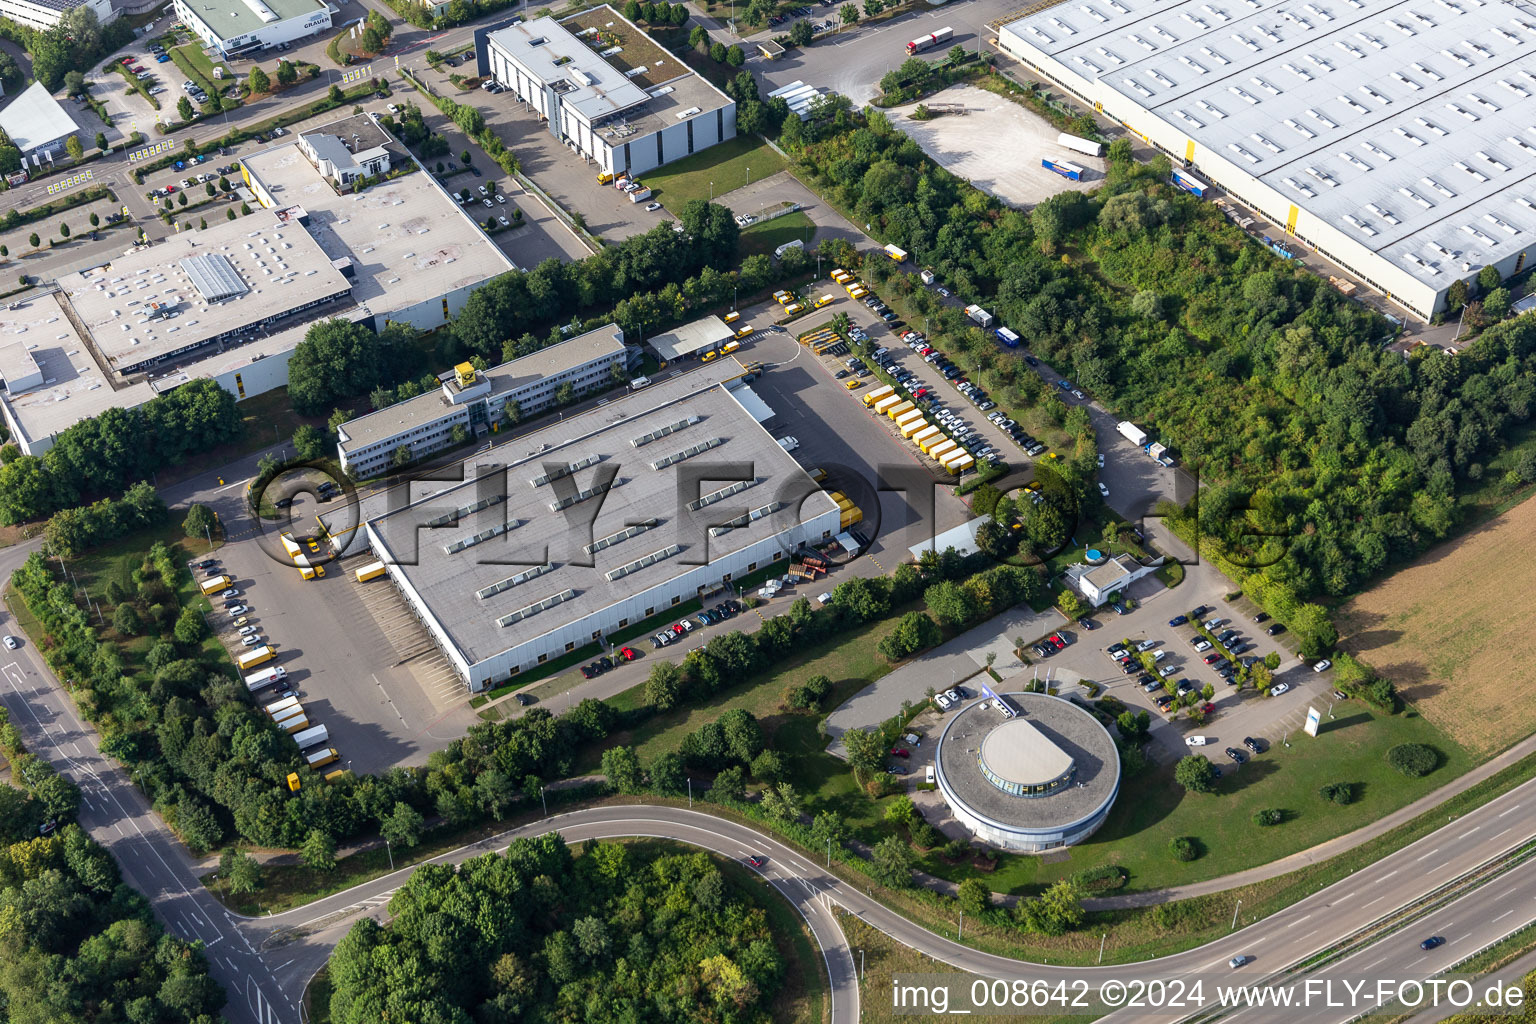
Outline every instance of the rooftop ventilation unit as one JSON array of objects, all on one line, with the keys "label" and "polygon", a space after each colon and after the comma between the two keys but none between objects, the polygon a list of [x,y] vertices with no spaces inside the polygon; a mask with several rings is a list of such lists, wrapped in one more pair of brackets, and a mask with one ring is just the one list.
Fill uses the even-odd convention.
[{"label": "rooftop ventilation unit", "polygon": [[783,502],[775,501],[725,523],[710,528],[709,532],[712,537],[718,537],[731,531],[748,525],[752,522],[772,514],[785,507]]},{"label": "rooftop ventilation unit", "polygon": [[518,528],[522,524],[520,520],[513,520],[480,532],[469,537],[454,541],[444,546],[445,553],[451,555],[489,540]]},{"label": "rooftop ventilation unit", "polygon": [[1431,209],[1434,204],[1416,193],[1407,187],[1400,187],[1399,192],[1413,201],[1425,209]]},{"label": "rooftop ventilation unit", "polygon": [[1352,215],[1346,214],[1343,219],[1368,236],[1373,236],[1378,233],[1371,227]]},{"label": "rooftop ventilation unit", "polygon": [[560,512],[579,503],[608,492],[620,485],[621,481],[617,479],[611,482],[598,484],[550,503],[549,507],[552,512]]},{"label": "rooftop ventilation unit", "polygon": [[568,589],[562,592],[508,614],[496,620],[498,626],[504,628],[549,609],[576,597],[576,590]]},{"label": "rooftop ventilation unit", "polygon": [[702,417],[696,415],[678,421],[631,439],[632,446],[637,448],[690,426],[702,422]]},{"label": "rooftop ventilation unit", "polygon": [[554,570],[555,566],[551,562],[533,567],[518,574],[499,581],[476,592],[476,597],[482,601],[514,587],[537,578]]},{"label": "rooftop ventilation unit", "polygon": [[563,478],[590,466],[598,464],[601,460],[601,456],[591,455],[579,461],[540,475],[530,480],[530,485],[536,488],[550,483],[555,480]]},{"label": "rooftop ventilation unit", "polygon": [[498,494],[489,496],[468,505],[462,506],[450,512],[435,517],[426,521],[424,525],[429,528],[436,528],[456,523],[464,517],[486,508],[500,503],[506,500],[505,495]]},{"label": "rooftop ventilation unit", "polygon": [[737,481],[728,486],[688,503],[686,507],[691,511],[698,511],[705,507],[726,499],[756,485],[760,481],[755,478],[751,480]]},{"label": "rooftop ventilation unit", "polygon": [[686,460],[721,445],[725,443],[725,438],[715,437],[683,450],[661,458],[651,463],[651,467],[655,470],[659,470]]},{"label": "rooftop ventilation unit", "polygon": [[681,548],[675,543],[627,564],[611,570],[604,575],[610,583],[671,557],[680,552]]},{"label": "rooftop ventilation unit", "polygon": [[702,108],[694,106],[679,112],[675,116],[676,119],[681,121],[700,113]]},{"label": "rooftop ventilation unit", "polygon": [[1287,118],[1282,122],[1288,127],[1307,138],[1315,138],[1317,134],[1292,119]]},{"label": "rooftop ventilation unit", "polygon": [[644,533],[659,526],[661,520],[653,518],[632,525],[618,532],[596,540],[589,544],[585,545],[583,550],[590,555]]}]

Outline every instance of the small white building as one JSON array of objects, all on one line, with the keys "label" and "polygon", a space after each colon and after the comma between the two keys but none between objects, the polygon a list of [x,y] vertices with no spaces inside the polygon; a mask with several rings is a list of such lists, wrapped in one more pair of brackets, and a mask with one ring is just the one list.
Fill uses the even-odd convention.
[{"label": "small white building", "polygon": [[561,21],[547,16],[505,27],[486,36],[487,73],[536,111],[556,137],[608,173],[640,173],[703,150],[736,135],[736,103],[606,4]]},{"label": "small white building", "polygon": [[1063,571],[1066,578],[1094,607],[1100,607],[1132,583],[1156,571],[1160,564],[1143,565],[1127,555],[1118,555],[1108,558],[1097,565],[1077,564],[1069,566]]},{"label": "small white building", "polygon": [[24,161],[36,167],[54,159],[64,152],[66,140],[80,131],[79,127],[70,115],[41,83],[34,83],[20,94],[0,112],[0,126],[20,150]]},{"label": "small white building", "polygon": [[244,55],[285,42],[292,42],[332,28],[332,8],[321,0],[226,0],[220,3],[211,3],[206,0],[174,0],[174,10],[177,18],[207,45],[216,49],[226,58]]},{"label": "small white building", "polygon": [[119,12],[109,0],[53,0],[47,3],[40,0],[0,0],[0,16],[36,30],[45,30],[58,26],[64,14],[78,7],[84,6],[94,11],[100,23],[106,24],[115,18]]},{"label": "small white building", "polygon": [[380,145],[354,152],[344,139],[334,135],[317,132],[299,136],[299,146],[320,173],[341,189],[356,181],[388,173],[391,163],[387,147]]}]

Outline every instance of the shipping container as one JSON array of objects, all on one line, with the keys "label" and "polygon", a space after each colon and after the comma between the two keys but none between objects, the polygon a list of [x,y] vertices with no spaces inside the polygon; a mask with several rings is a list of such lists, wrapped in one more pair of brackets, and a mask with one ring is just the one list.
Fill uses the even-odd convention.
[{"label": "shipping container", "polygon": [[903,415],[915,409],[915,405],[909,401],[902,401],[886,408],[883,412],[892,420],[898,420]]},{"label": "shipping container", "polygon": [[387,570],[385,564],[381,561],[376,561],[360,568],[356,572],[356,577],[359,582],[366,582],[384,575]]},{"label": "shipping container", "polygon": [[324,777],[325,782],[329,784],[334,784],[350,774],[349,770],[339,769],[326,774]]},{"label": "shipping container", "polygon": [[295,696],[272,702],[264,706],[263,710],[271,717],[276,717],[300,706],[299,699]]},{"label": "shipping container", "polygon": [[929,424],[928,426],[911,435],[911,440],[920,448],[931,440],[935,440],[939,437],[944,436],[941,430],[936,426]]},{"label": "shipping container", "polygon": [[996,335],[1002,343],[1011,348],[1019,346],[1020,340],[1020,336],[1007,327],[1000,327],[995,330]]},{"label": "shipping container", "polygon": [[930,446],[925,453],[931,458],[942,463],[943,457],[949,453],[957,449],[958,445],[951,439],[946,437],[945,440],[935,445]]},{"label": "shipping container", "polygon": [[925,438],[919,445],[920,448],[924,454],[931,455],[934,449],[946,443],[951,441],[947,434],[940,429],[936,429],[935,433]]},{"label": "shipping container", "polygon": [[1129,421],[1122,421],[1117,424],[1118,432],[1138,446],[1145,446],[1149,440],[1146,432]]}]

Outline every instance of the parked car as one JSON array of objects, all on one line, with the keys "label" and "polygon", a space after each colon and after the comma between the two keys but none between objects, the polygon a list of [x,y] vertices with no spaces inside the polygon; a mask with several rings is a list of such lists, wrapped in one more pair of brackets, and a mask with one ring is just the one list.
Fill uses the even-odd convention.
[{"label": "parked car", "polygon": [[1260,753],[1260,746],[1257,740],[1252,737],[1245,737],[1243,741],[1244,746],[1246,747],[1255,754]]},{"label": "parked car", "polygon": [[1331,660],[1327,659],[1323,659],[1315,664],[1312,669],[1316,673],[1322,673],[1331,667]]},{"label": "parked car", "polygon": [[1266,635],[1273,636],[1282,634],[1286,631],[1286,627],[1280,623],[1275,623],[1266,629]]},{"label": "parked car", "polygon": [[1246,763],[1247,757],[1240,749],[1232,747],[1227,747],[1224,752],[1231,760],[1238,764]]},{"label": "parked car", "polygon": [[1269,692],[1271,696],[1277,696],[1288,692],[1290,688],[1290,683],[1282,683],[1272,686]]}]

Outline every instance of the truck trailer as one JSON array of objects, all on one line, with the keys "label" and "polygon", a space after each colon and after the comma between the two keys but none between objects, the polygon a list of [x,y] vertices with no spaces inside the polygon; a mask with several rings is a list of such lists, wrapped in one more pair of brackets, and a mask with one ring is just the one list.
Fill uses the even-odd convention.
[{"label": "truck trailer", "polygon": [[286,678],[287,674],[285,667],[273,666],[245,676],[244,680],[250,693],[255,693]]},{"label": "truck trailer", "polygon": [[1020,342],[1020,336],[1007,327],[999,327],[995,329],[995,334],[1004,345],[1011,348],[1017,348]]},{"label": "truck trailer", "polygon": [[863,401],[866,406],[872,406],[877,402],[894,395],[896,390],[891,385],[885,385],[868,393],[863,396]]},{"label": "truck trailer", "polygon": [[898,264],[903,263],[908,259],[908,254],[906,250],[892,244],[888,244],[883,247],[883,250],[890,259]]},{"label": "truck trailer", "polygon": [[1204,198],[1209,187],[1207,184],[1185,171],[1176,170],[1172,171],[1172,183],[1180,189],[1200,198]]},{"label": "truck trailer", "polygon": [[304,713],[300,712],[277,722],[277,727],[291,735],[296,734],[310,727],[310,723]]},{"label": "truck trailer", "polygon": [[1073,181],[1080,181],[1086,170],[1080,166],[1064,160],[1043,158],[1041,162],[1041,166]]},{"label": "truck trailer", "polygon": [[293,734],[293,738],[301,751],[328,742],[329,738],[327,728],[322,724],[317,724],[306,730]]},{"label": "truck trailer", "polygon": [[910,439],[920,448],[926,443],[943,435],[941,430],[936,426],[930,424],[924,428],[919,430],[912,435]]},{"label": "truck trailer", "polygon": [[270,703],[264,706],[264,712],[274,718],[287,713],[293,709],[299,707],[300,703],[297,697],[288,697]]},{"label": "truck trailer", "polygon": [[357,582],[366,582],[384,575],[386,571],[386,565],[381,561],[376,561],[358,569],[356,573]]},{"label": "truck trailer", "polygon": [[1102,143],[1092,141],[1066,133],[1058,135],[1057,144],[1065,148],[1094,157],[1099,157],[1103,155],[1104,148]]},{"label": "truck trailer", "polygon": [[984,328],[991,328],[996,318],[977,304],[972,304],[965,307],[965,313],[971,321]]},{"label": "truck trailer", "polygon": [[1129,421],[1120,421],[1117,425],[1118,432],[1138,446],[1143,446],[1147,444],[1149,438],[1146,432]]},{"label": "truck trailer", "polygon": [[906,44],[907,54],[912,55],[943,44],[952,39],[953,31],[951,27],[943,27],[931,34],[914,39]]}]

